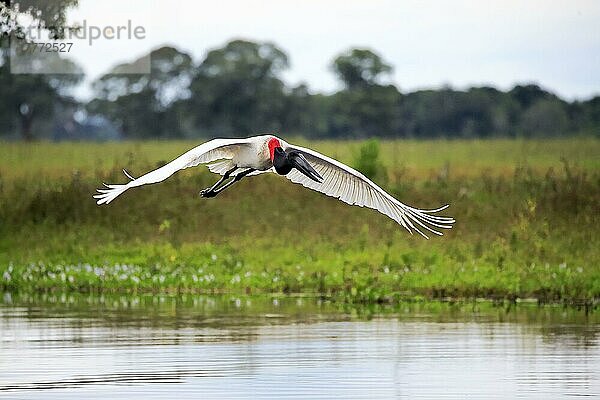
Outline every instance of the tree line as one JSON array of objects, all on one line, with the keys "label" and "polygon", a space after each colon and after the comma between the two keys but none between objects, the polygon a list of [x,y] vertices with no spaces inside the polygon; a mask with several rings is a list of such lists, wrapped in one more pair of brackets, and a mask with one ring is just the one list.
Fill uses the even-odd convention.
[{"label": "tree line", "polygon": [[586,101],[567,101],[535,84],[520,84],[507,91],[485,86],[459,90],[448,88],[402,92],[396,85],[385,83],[393,67],[371,49],[351,48],[333,59],[330,68],[342,84],[342,89],[332,94],[312,93],[306,84],[291,86],[283,81],[282,74],[289,65],[289,56],[273,43],[234,40],[208,52],[200,62],[195,62],[190,54],[167,45],[150,52],[151,73],[143,75],[121,74],[132,65],[120,64],[93,82],[93,99],[85,103],[78,102],[68,95],[68,88],[78,83],[82,75],[10,75],[6,46],[0,56],[0,135],[18,134],[25,139],[40,137],[58,121],[68,120],[74,112],[104,117],[113,123],[125,138],[202,138],[218,136],[243,136],[266,132],[274,132],[320,138],[361,138],[366,137],[405,138],[544,137],[583,134],[600,135],[600,95]]}]

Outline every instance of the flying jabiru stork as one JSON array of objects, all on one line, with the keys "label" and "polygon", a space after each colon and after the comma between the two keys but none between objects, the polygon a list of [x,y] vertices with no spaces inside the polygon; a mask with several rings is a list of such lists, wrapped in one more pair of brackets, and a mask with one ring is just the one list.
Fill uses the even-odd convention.
[{"label": "flying jabiru stork", "polygon": [[214,197],[246,176],[252,176],[267,172],[275,172],[286,177],[293,182],[341,200],[351,205],[372,208],[389,217],[407,229],[411,234],[413,229],[427,239],[428,237],[421,229],[426,230],[438,235],[443,235],[436,228],[450,229],[455,221],[453,218],[433,215],[449,207],[447,205],[434,209],[417,209],[404,204],[393,197],[358,171],[338,161],[321,154],[313,150],[289,144],[278,137],[269,134],[241,139],[215,139],[197,146],[161,167],[137,178],[132,177],[126,170],[122,171],[131,181],[126,184],[106,185],[107,189],[98,189],[98,194],[94,195],[98,205],[109,203],[128,189],[139,186],[160,182],[164,180],[180,170],[202,164],[208,164],[209,171],[223,176],[212,186],[200,191],[200,196],[207,198]]}]

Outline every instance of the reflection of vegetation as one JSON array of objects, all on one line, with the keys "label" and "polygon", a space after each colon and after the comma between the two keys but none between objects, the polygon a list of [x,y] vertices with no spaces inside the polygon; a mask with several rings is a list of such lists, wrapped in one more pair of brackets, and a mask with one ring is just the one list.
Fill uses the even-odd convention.
[{"label": "reflection of vegetation", "polygon": [[[525,142],[381,142],[381,161],[389,171],[386,188],[408,203],[425,207],[451,202],[449,212],[459,222],[445,237],[428,241],[407,235],[392,221],[371,210],[350,207],[270,175],[252,178],[215,201],[198,199],[196,192],[214,180],[204,169],[186,170],[164,183],[133,191],[107,207],[97,207],[90,196],[100,181],[115,182],[123,179],[119,168],[126,167],[135,175],[156,165],[157,160],[167,160],[189,147],[180,143],[138,143],[115,145],[3,145],[0,149],[0,287],[30,293],[38,291],[232,293],[316,293],[353,302],[395,301],[401,298],[487,297],[497,299],[535,297],[545,301],[561,300],[581,302],[600,297],[598,226],[599,207],[598,140],[582,139],[577,141]],[[314,146],[345,161],[351,159],[355,144],[324,142]],[[562,155],[580,164],[558,161]]]},{"label": "reflection of vegetation", "polygon": [[42,293],[38,294],[12,293],[0,298],[0,306],[18,306],[28,310],[25,315],[31,319],[60,317],[80,324],[82,319],[97,318],[94,324],[124,326],[167,326],[175,323],[179,327],[191,326],[218,327],[293,323],[344,320],[369,320],[376,317],[393,317],[402,321],[423,321],[443,323],[452,322],[517,323],[537,326],[550,336],[563,334],[577,336],[583,326],[600,322],[600,313],[586,314],[584,310],[571,307],[539,307],[533,304],[521,303],[517,305],[503,304],[486,301],[445,302],[439,301],[403,301],[392,305],[376,303],[363,304],[342,302],[318,297],[303,296],[245,295],[132,295],[64,293]]}]

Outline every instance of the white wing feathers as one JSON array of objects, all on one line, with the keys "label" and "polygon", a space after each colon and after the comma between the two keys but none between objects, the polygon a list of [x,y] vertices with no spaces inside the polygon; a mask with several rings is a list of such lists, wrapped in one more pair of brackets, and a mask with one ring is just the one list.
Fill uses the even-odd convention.
[{"label": "white wing feathers", "polygon": [[450,229],[455,221],[453,218],[431,215],[445,209],[448,205],[435,209],[428,210],[413,208],[402,203],[394,198],[362,174],[350,167],[315,151],[297,146],[288,145],[286,149],[300,151],[315,170],[324,178],[322,183],[317,183],[294,168],[286,177],[293,182],[314,190],[339,199],[351,205],[372,208],[391,218],[402,225],[411,233],[413,229],[426,238],[429,238],[420,228],[438,235],[444,235],[434,228]]},{"label": "white wing feathers", "polygon": [[245,146],[249,144],[248,139],[215,139],[202,144],[192,149],[165,165],[135,179],[124,170],[125,175],[132,180],[127,184],[105,185],[108,189],[98,189],[98,194],[94,195],[99,205],[109,203],[125,191],[130,188],[153,183],[161,182],[178,171],[186,168],[208,163],[222,159],[231,160],[239,150],[240,146]]}]

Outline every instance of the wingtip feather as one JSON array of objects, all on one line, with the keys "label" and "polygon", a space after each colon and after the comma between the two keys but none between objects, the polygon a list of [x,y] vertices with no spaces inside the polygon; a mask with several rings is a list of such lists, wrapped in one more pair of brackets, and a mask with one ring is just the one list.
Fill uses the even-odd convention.
[{"label": "wingtip feather", "polygon": [[108,185],[104,184],[108,189],[97,189],[98,193],[92,196],[95,199],[97,199],[96,203],[97,205],[108,204],[121,194],[128,189],[128,185]]}]

